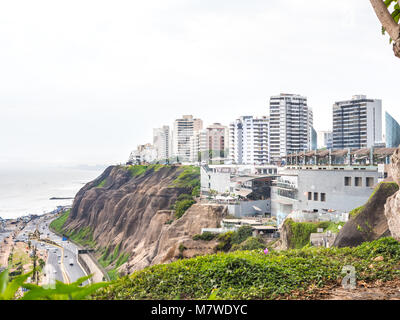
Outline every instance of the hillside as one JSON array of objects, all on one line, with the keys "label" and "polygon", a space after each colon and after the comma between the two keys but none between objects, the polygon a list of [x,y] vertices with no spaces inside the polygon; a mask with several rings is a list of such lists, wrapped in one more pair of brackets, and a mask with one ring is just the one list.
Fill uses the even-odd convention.
[{"label": "hillside", "polygon": [[[356,248],[307,248],[276,252],[272,252],[267,255],[261,250],[247,251],[239,251],[231,253],[222,253],[181,260],[165,265],[156,265],[134,273],[130,276],[119,279],[93,296],[93,299],[206,299],[211,297],[218,299],[333,299],[341,295],[341,282],[344,276],[341,269],[346,265],[352,265],[356,268],[357,292],[362,299],[362,292],[367,292],[366,298],[371,287],[399,282],[400,272],[400,243],[392,238],[383,238],[372,242],[366,242]],[[375,298],[380,295],[376,292],[370,297]],[[347,291],[348,297],[354,293]],[[377,290],[382,293],[383,289]]]},{"label": "hillside", "polygon": [[115,274],[117,268],[125,274],[154,264],[170,262],[182,257],[189,257],[213,252],[213,243],[192,240],[193,236],[200,233],[202,228],[217,227],[222,218],[226,214],[224,206],[208,206],[195,203],[194,199],[198,191],[199,181],[199,171],[197,167],[186,166],[149,165],[151,166],[113,166],[108,168],[98,178],[84,186],[75,197],[71,211],[60,218],[54,223],[62,233],[66,234],[79,243],[96,249],[96,255],[102,265]]}]

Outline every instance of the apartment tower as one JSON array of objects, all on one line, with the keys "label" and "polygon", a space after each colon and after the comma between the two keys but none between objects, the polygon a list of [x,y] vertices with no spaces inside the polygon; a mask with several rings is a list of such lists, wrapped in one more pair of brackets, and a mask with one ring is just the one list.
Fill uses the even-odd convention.
[{"label": "apartment tower", "polygon": [[269,113],[270,117],[269,138],[270,147],[269,152],[270,159],[272,163],[280,163],[283,157],[288,154],[308,150],[312,148],[312,137],[313,115],[312,109],[307,106],[307,98],[300,95],[290,94],[281,94],[278,96],[273,96],[270,98]]},{"label": "apartment tower", "polygon": [[252,116],[243,116],[229,124],[229,157],[232,162],[236,164],[265,164],[269,163],[268,142],[269,121],[268,117],[256,118]]},{"label": "apartment tower", "polygon": [[201,119],[194,119],[192,115],[184,115],[181,119],[177,119],[174,121],[173,138],[173,151],[174,157],[178,158],[180,162],[187,162],[191,161],[191,137],[193,137],[196,132],[202,130],[203,124]]},{"label": "apartment tower", "polygon": [[375,99],[369,99],[364,95],[354,95],[351,100],[336,102],[333,106],[333,149],[343,149],[347,148],[354,149],[369,148],[373,147],[375,143],[382,141],[382,104],[381,100]]},{"label": "apartment tower", "polygon": [[155,150],[156,148],[157,156],[157,160],[165,160],[169,159],[172,155],[171,150],[172,146],[170,127],[166,125],[159,128],[154,128],[153,131],[153,143]]}]

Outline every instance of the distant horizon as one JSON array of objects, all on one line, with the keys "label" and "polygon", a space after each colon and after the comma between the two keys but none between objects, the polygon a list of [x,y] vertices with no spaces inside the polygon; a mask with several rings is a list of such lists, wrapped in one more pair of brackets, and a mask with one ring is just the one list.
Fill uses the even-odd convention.
[{"label": "distant horizon", "polygon": [[382,108],[400,121],[400,108],[397,92],[386,83],[396,83],[400,64],[391,49],[388,35],[381,35],[381,26],[369,2],[362,0],[338,0],[322,4],[318,0],[254,1],[223,0],[219,1],[177,0],[145,2],[122,0],[112,4],[102,0],[73,0],[67,5],[49,0],[27,1],[5,3],[0,13],[2,49],[0,53],[0,111],[1,127],[0,166],[10,166],[16,162],[43,165],[115,164],[127,161],[129,155],[139,144],[152,143],[152,129],[166,125],[172,126],[174,120],[187,113],[202,119],[205,126],[216,122],[226,125],[243,115],[268,116],[269,98],[280,93],[300,94],[307,97],[309,107],[313,109],[315,131],[332,130],[332,106],[334,102],[350,99],[353,95],[362,94],[370,98],[382,100]]}]

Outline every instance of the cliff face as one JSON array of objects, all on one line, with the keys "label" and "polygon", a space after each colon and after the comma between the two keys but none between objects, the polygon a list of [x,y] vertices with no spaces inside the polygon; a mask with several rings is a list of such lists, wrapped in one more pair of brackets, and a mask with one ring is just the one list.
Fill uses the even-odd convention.
[{"label": "cliff face", "polygon": [[392,182],[381,182],[376,188],[373,194],[365,205],[353,211],[354,215],[350,219],[342,228],[335,239],[334,246],[341,247],[350,247],[357,246],[366,241],[373,241],[385,236],[391,236],[387,219],[385,215],[385,204],[388,198],[398,191],[398,187],[396,183]]},{"label": "cliff face", "polygon": [[[108,168],[95,180],[84,186],[76,196],[69,216],[64,226],[65,230],[80,230],[89,227],[98,250],[109,247],[111,251],[118,246],[119,251],[130,255],[130,259],[121,268],[128,272],[154,264],[172,261],[180,256],[189,256],[210,251],[211,243],[199,245],[199,241],[193,242],[192,236],[201,232],[201,228],[218,226],[225,212],[223,207],[214,207],[198,205],[194,205],[179,219],[173,221],[173,211],[168,209],[175,203],[178,196],[183,193],[190,193],[191,189],[186,187],[174,187],[174,181],[182,172],[185,167],[173,166],[165,166],[132,176],[129,170],[125,167],[113,167]],[[183,251],[183,245],[188,249]]]},{"label": "cliff face", "polygon": [[165,224],[171,217],[171,211],[158,211],[149,224],[147,234],[137,241],[137,245],[134,249],[132,258],[121,268],[124,273],[129,273],[151,265],[171,262],[180,257],[189,258],[196,256],[214,253],[214,249],[217,243],[216,241],[196,241],[192,239],[193,236],[201,233],[201,228],[214,228],[219,227],[220,222],[225,215],[227,211],[224,206],[195,204],[179,219],[170,224]]},{"label": "cliff face", "polygon": [[[400,241],[400,190],[393,195],[387,199],[385,206],[385,215],[387,219],[390,232],[392,237],[399,241]],[[400,186],[400,149],[397,149],[391,158],[391,163],[389,167],[389,174],[392,179]]]}]

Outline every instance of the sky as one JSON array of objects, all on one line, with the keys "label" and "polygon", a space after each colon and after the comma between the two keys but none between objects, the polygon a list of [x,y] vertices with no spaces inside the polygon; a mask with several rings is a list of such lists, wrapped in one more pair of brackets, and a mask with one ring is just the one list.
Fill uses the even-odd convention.
[{"label": "sky", "polygon": [[400,121],[400,104],[397,97],[400,60],[394,57],[388,36],[381,35],[381,26],[368,0],[339,0],[331,1],[309,0],[191,0],[103,1],[73,0],[67,1],[16,0],[1,2],[0,17],[0,167],[24,163],[39,165],[112,164],[125,162],[136,145],[152,142],[152,128],[173,124],[174,119],[188,113],[203,120],[205,126],[218,121],[226,125],[242,115],[267,116],[269,97],[283,93],[301,94],[308,98],[308,105],[314,110],[314,126],[316,130],[330,130],[332,126],[332,103],[349,99],[356,94],[365,94],[370,98],[382,99],[383,108]]}]

